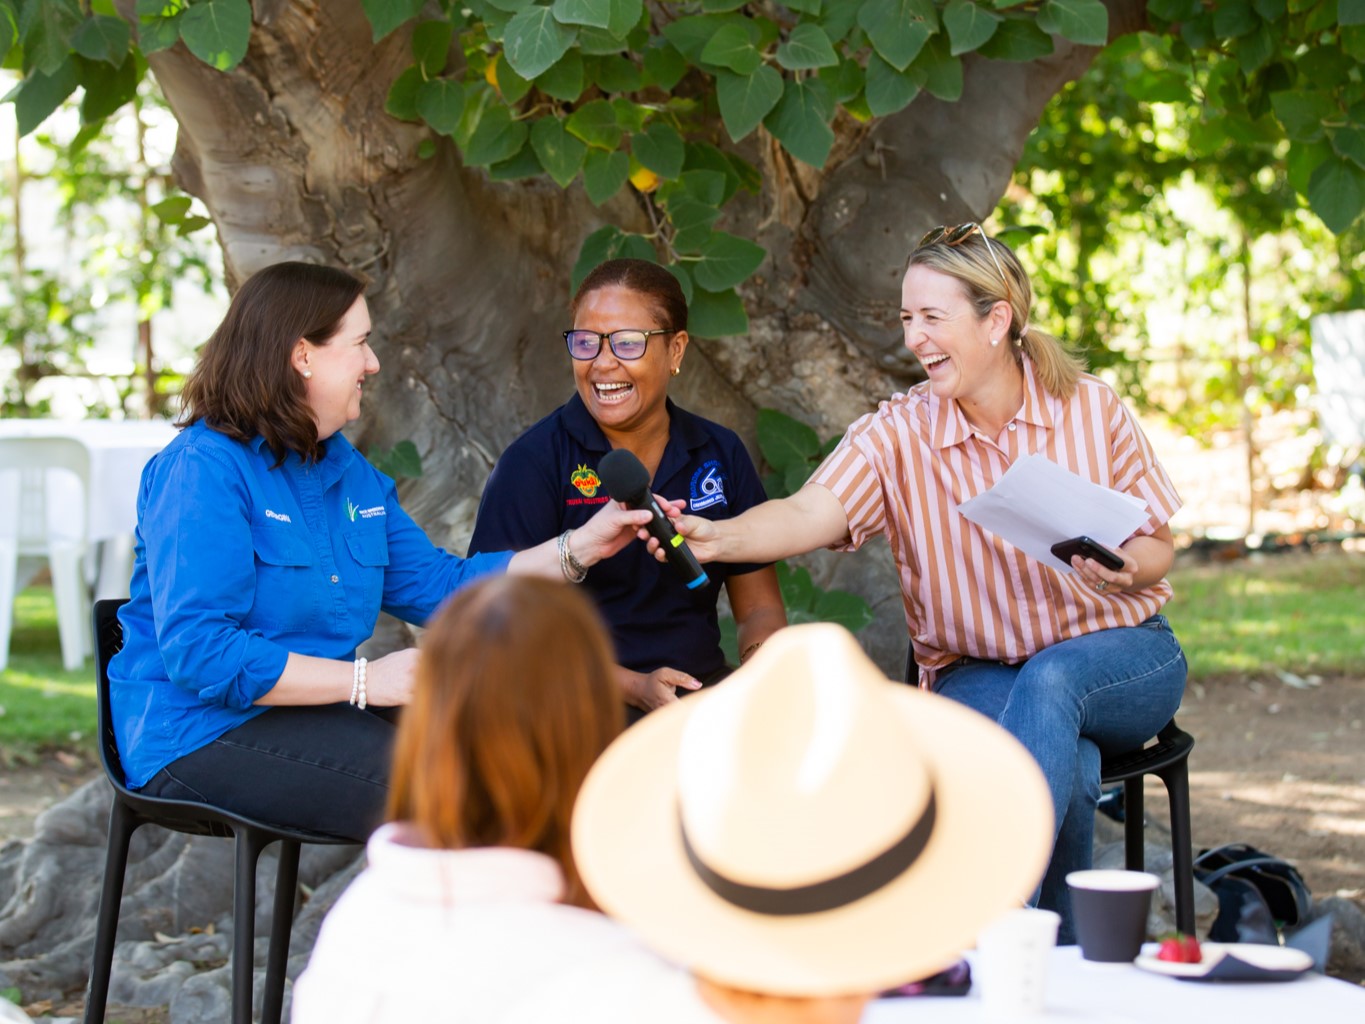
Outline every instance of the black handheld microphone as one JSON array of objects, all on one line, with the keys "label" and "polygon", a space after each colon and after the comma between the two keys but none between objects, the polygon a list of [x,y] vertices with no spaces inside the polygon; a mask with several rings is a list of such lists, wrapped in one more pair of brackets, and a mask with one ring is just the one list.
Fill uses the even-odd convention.
[{"label": "black handheld microphone", "polygon": [[650,477],[647,469],[633,453],[625,449],[612,449],[598,464],[597,473],[612,499],[622,503],[630,508],[652,512],[652,520],[644,527],[661,545],[671,566],[680,574],[688,589],[695,589],[706,585],[709,581],[708,576],[687,545],[685,538],[677,532],[671,521],[656,502],[650,490]]}]

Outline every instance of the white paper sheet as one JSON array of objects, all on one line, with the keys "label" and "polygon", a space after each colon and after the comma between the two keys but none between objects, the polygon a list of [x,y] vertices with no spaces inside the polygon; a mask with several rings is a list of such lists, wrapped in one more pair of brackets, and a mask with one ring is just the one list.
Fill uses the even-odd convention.
[{"label": "white paper sheet", "polygon": [[1147,503],[1130,495],[1094,484],[1037,453],[1018,459],[991,489],[961,504],[957,509],[969,520],[1008,541],[1037,560],[1060,571],[1073,572],[1071,566],[1050,554],[1051,544],[1084,534],[1110,548],[1118,548],[1148,517]]}]

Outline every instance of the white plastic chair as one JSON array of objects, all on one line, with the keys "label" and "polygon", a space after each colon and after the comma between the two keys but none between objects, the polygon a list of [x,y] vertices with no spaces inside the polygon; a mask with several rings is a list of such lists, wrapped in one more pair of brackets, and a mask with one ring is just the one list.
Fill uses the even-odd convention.
[{"label": "white plastic chair", "polygon": [[[74,439],[51,437],[0,438],[0,475],[15,471],[17,486],[0,487],[0,592],[0,671],[8,662],[14,603],[18,592],[44,558],[49,564],[58,621],[63,663],[67,670],[79,669],[92,649],[90,630],[91,602],[82,567],[88,546],[88,525],[86,515],[90,476],[90,456],[84,445]],[[70,475],[74,475],[80,493],[72,492]],[[52,515],[54,508],[60,508],[60,516]],[[15,483],[13,474],[6,483]]]}]

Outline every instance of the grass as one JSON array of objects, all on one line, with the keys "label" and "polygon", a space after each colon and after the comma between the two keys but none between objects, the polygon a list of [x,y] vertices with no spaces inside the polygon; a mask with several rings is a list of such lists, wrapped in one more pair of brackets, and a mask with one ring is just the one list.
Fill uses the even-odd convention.
[{"label": "grass", "polygon": [[68,672],[62,667],[55,610],[50,587],[32,587],[20,593],[15,605],[8,667],[0,674],[0,760],[11,763],[35,760],[44,751],[56,748],[94,754],[96,726],[94,667],[89,658],[83,668]]},{"label": "grass", "polygon": [[1281,554],[1255,557],[1224,564],[1176,568],[1170,577],[1176,595],[1164,610],[1188,656],[1191,680],[1236,676],[1272,676],[1281,671],[1301,676],[1312,674],[1365,674],[1365,619],[1360,612],[1365,586],[1365,554],[1336,551],[1322,554]]},{"label": "grass", "polygon": [[[1176,597],[1165,610],[1188,656],[1192,681],[1234,676],[1273,676],[1277,672],[1365,675],[1365,617],[1359,612],[1365,589],[1365,554],[1335,552],[1323,555],[1278,555],[1215,565],[1180,567],[1170,574]],[[0,761],[28,761],[53,748],[93,755],[96,749],[93,662],[72,673],[62,669],[51,589],[36,586],[21,593],[16,604],[9,666],[0,676]]]}]

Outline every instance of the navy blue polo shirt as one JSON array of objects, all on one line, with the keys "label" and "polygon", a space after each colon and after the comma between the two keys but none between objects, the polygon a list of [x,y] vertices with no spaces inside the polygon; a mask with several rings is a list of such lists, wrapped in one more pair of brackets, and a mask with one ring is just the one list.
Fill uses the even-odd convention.
[{"label": "navy blue polo shirt", "polygon": [[[609,498],[595,471],[611,445],[576,393],[568,402],[525,431],[500,457],[484,489],[469,554],[531,547],[587,522]],[[702,678],[725,667],[716,613],[720,583],[730,576],[761,570],[762,564],[707,564],[709,584],[691,591],[671,567],[656,561],[638,541],[590,569],[585,583],[611,631],[619,664],[643,674],[668,666]],[[668,400],[669,438],[651,488],[668,499],[686,499],[689,513],[712,519],[732,518],[766,499],[759,475],[736,433],[680,408]]]}]

